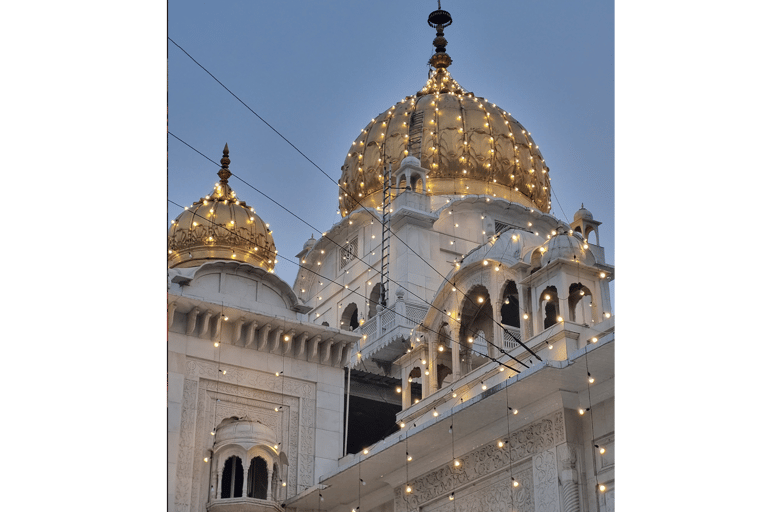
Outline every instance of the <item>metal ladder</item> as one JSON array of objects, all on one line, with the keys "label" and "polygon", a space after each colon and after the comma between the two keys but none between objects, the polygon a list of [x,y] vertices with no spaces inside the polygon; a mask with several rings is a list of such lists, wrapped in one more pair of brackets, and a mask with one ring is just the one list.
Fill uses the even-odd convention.
[{"label": "metal ladder", "polygon": [[389,280],[389,267],[390,249],[391,227],[391,186],[392,188],[391,177],[392,168],[391,163],[385,169],[383,188],[383,204],[382,227],[381,260],[381,286],[380,303],[383,307],[387,307],[387,296]]}]

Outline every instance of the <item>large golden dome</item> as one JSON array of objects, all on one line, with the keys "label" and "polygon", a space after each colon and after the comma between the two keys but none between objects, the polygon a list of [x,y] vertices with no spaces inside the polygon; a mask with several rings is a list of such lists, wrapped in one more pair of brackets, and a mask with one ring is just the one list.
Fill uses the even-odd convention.
[{"label": "large golden dome", "polygon": [[168,233],[168,268],[199,266],[207,261],[218,260],[238,261],[261,267],[272,272],[275,266],[277,253],[270,229],[245,201],[238,199],[235,193],[228,184],[228,179],[231,175],[229,169],[228,146],[225,145],[221,169],[218,173],[220,180],[211,193],[187,208],[173,221]]},{"label": "large golden dome", "polygon": [[[342,168],[339,196],[341,214],[345,216],[360,206],[381,207],[385,166],[391,164],[394,172],[406,156],[420,158],[421,166],[428,170],[427,181],[428,195],[488,194],[524,204],[545,212],[550,211],[550,183],[547,166],[530,133],[507,112],[489,101],[464,90],[452,77],[447,68],[452,62],[446,52],[442,28],[430,20],[430,26],[438,26],[438,34],[433,43],[437,49],[429,62],[436,68],[423,88],[416,94],[405,98],[371,121],[353,142]],[[450,16],[442,11],[435,12],[446,15],[450,25]]]}]

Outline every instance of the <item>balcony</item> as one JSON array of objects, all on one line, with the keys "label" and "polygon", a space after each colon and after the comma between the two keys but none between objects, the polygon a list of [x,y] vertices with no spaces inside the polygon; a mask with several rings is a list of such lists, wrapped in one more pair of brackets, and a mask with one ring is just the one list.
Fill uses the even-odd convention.
[{"label": "balcony", "polygon": [[207,505],[208,512],[275,512],[283,510],[276,502],[254,498],[241,497],[237,498],[216,499]]},{"label": "balcony", "polygon": [[398,298],[391,307],[378,313],[353,331],[363,336],[357,349],[362,355],[359,359],[370,359],[375,353],[380,360],[393,361],[403,353],[402,347],[398,346],[387,349],[392,342],[403,338],[408,338],[413,328],[421,323],[430,308],[425,304],[406,301]]}]

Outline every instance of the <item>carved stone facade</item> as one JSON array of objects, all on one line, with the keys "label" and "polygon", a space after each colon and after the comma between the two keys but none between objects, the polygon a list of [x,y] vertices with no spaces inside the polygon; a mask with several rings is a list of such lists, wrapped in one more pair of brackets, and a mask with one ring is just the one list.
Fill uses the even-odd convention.
[{"label": "carved stone facade", "polygon": [[[183,396],[181,438],[178,458],[175,512],[204,511],[208,496],[210,466],[204,460],[214,442],[210,432],[226,418],[236,416],[259,421],[277,433],[277,441],[288,458],[287,488],[279,498],[296,494],[311,486],[314,478],[314,461],[316,401],[316,384],[287,377],[241,369],[221,375],[213,362],[191,359],[187,361]],[[282,407],[281,412],[275,412],[274,407]]]},{"label": "carved stone facade", "polygon": [[[404,512],[415,510],[442,511],[451,493],[455,493],[455,505],[457,511],[507,510],[514,505],[520,510],[534,510],[559,511],[558,479],[555,452],[556,445],[565,442],[565,429],[563,411],[558,411],[512,433],[505,448],[499,449],[494,441],[459,457],[462,465],[447,464],[411,480],[412,493],[404,493],[402,487],[395,488],[395,512]],[[479,489],[485,489],[482,499],[471,499],[466,495],[476,493]],[[514,476],[520,485],[513,487],[510,476]],[[460,505],[460,496],[467,496],[464,505]],[[521,467],[533,467],[521,471]]]}]

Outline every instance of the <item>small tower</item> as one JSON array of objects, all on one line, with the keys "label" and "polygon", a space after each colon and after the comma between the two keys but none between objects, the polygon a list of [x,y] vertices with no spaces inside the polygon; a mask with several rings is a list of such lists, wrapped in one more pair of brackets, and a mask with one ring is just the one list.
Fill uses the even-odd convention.
[{"label": "small tower", "polygon": [[574,220],[570,225],[573,230],[581,234],[586,242],[587,241],[590,233],[594,231],[596,238],[596,245],[600,246],[598,226],[602,223],[601,222],[594,220],[591,212],[584,207],[583,202],[581,207],[574,215]]}]

